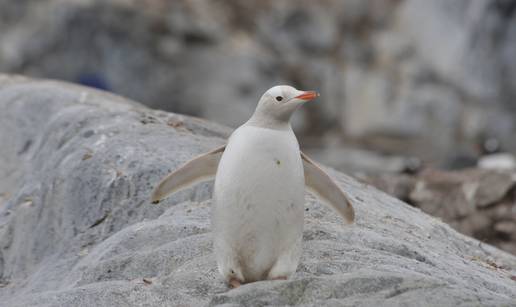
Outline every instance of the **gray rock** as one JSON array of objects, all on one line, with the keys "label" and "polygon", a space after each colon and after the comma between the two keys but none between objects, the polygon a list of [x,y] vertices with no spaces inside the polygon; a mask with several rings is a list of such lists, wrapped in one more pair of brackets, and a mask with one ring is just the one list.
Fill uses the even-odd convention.
[{"label": "gray rock", "polygon": [[311,197],[307,197],[303,256],[297,272],[291,280],[256,282],[230,291],[219,278],[212,252],[209,221],[211,184],[203,184],[170,197],[159,206],[149,204],[150,190],[165,174],[194,155],[223,143],[229,132],[226,128],[198,119],[152,110],[117,96],[63,83],[2,76],[0,80],[0,209],[0,306],[109,306],[218,305],[231,306],[300,305],[306,306],[363,305],[397,306],[402,305],[434,306],[511,305],[516,299],[515,273],[516,258],[495,248],[459,234],[443,223],[371,187],[330,169],[329,173],[349,195],[356,209],[357,219],[353,226],[344,226],[336,215]]},{"label": "gray rock", "polygon": [[470,95],[476,97],[481,103],[492,104],[498,101],[512,105],[513,103],[509,97],[513,97],[516,83],[512,77],[516,72],[515,60],[507,56],[507,52],[516,50],[515,32],[516,19],[514,14],[516,7],[512,1],[503,1],[461,0],[452,2],[444,0],[429,1],[419,0],[410,0],[403,5],[400,14],[400,20],[404,28],[415,41],[415,45],[419,53],[425,61],[430,63],[434,70],[446,80],[456,84],[464,91]]}]

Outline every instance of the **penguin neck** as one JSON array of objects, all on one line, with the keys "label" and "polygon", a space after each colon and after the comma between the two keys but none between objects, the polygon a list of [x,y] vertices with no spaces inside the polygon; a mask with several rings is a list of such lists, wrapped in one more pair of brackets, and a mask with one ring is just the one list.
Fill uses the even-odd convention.
[{"label": "penguin neck", "polygon": [[289,120],[279,119],[266,114],[263,114],[257,110],[252,116],[244,125],[253,126],[277,130],[292,130]]}]

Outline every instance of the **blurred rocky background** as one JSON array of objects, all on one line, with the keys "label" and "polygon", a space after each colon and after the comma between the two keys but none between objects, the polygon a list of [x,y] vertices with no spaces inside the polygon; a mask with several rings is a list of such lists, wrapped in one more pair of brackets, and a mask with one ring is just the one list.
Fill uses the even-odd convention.
[{"label": "blurred rocky background", "polygon": [[515,208],[516,198],[516,173],[510,172],[476,169],[458,171],[426,170],[415,176],[400,174],[377,175],[369,177],[366,181],[386,192],[430,214],[438,217],[462,233],[476,238],[483,242],[491,244],[516,255],[516,212]]},{"label": "blurred rocky background", "polygon": [[[514,198],[514,153],[516,144],[516,0],[326,0],[322,1],[120,0],[0,0],[0,71],[70,81],[114,92],[147,104],[155,108],[198,116],[235,127],[250,116],[260,95],[268,88],[279,83],[291,84],[299,88],[320,90],[321,98],[301,110],[293,120],[303,149],[317,160],[343,171],[354,174],[447,221],[463,232],[493,243],[515,254],[516,208]],[[478,200],[479,191],[494,194],[488,200]],[[444,170],[420,172],[426,168]]]}]

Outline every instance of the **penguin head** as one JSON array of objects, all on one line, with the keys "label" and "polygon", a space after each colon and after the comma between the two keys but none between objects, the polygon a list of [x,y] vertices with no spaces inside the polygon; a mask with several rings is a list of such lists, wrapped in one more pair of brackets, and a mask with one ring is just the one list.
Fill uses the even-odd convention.
[{"label": "penguin head", "polygon": [[258,103],[255,113],[271,119],[283,122],[288,122],[296,109],[303,104],[308,101],[315,99],[319,94],[314,91],[304,91],[298,90],[293,87],[285,85],[278,85],[280,86],[275,86],[266,91],[261,98]]}]

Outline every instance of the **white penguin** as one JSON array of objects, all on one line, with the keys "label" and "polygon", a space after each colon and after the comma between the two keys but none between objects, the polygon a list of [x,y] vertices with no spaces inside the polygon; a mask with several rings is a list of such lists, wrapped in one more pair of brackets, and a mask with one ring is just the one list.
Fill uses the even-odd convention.
[{"label": "white penguin", "polygon": [[346,196],[329,176],[311,160],[300,151],[298,143],[290,124],[290,118],[296,109],[304,103],[317,97],[317,93],[313,91],[300,91],[290,86],[275,86],[267,91],[261,98],[253,115],[248,121],[233,132],[226,145],[192,159],[166,177],[155,189],[152,196],[153,203],[157,203],[166,196],[198,182],[215,178],[212,206],[212,228],[214,236],[214,249],[219,271],[227,283],[232,287],[237,287],[243,283],[269,279],[286,279],[295,272],[301,255],[303,224],[305,185],[309,190],[334,209],[350,224],[354,219],[354,211]]}]

